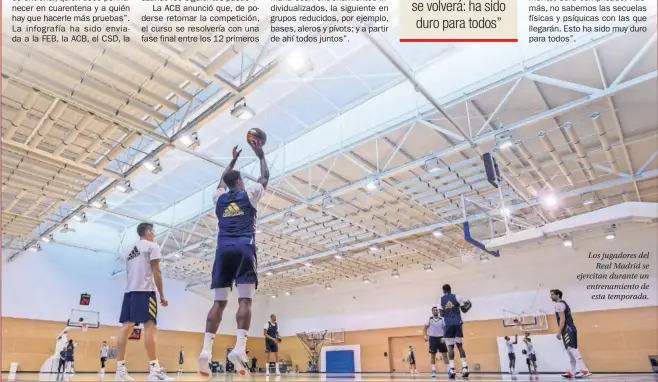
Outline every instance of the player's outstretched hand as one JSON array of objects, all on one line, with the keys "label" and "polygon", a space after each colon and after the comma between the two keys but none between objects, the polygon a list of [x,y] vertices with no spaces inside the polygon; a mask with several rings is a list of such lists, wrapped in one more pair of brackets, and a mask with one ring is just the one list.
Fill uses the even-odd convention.
[{"label": "player's outstretched hand", "polygon": [[264,152],[260,143],[256,141],[250,141],[249,143],[253,150],[256,156],[260,159],[262,159],[264,156]]},{"label": "player's outstretched hand", "polygon": [[168,302],[164,297],[160,297],[160,302],[163,307],[167,307],[168,306]]},{"label": "player's outstretched hand", "polygon": [[277,342],[281,343],[282,341],[283,340],[279,337],[277,337]]},{"label": "player's outstretched hand", "polygon": [[239,150],[237,145],[235,146],[234,147],[232,152],[233,158],[234,159],[238,159],[240,155],[242,150],[241,149]]},{"label": "player's outstretched hand", "polygon": [[424,339],[426,342],[430,339],[429,338],[427,335],[424,335]]}]

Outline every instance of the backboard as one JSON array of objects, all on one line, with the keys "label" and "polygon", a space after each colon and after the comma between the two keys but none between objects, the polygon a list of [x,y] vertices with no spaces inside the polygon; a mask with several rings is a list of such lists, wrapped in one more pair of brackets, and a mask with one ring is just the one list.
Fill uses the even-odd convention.
[{"label": "backboard", "polygon": [[82,328],[84,323],[89,328],[94,329],[99,328],[100,324],[99,317],[100,313],[96,311],[80,310],[72,309],[71,313],[67,322],[67,326],[72,327],[78,328]]}]

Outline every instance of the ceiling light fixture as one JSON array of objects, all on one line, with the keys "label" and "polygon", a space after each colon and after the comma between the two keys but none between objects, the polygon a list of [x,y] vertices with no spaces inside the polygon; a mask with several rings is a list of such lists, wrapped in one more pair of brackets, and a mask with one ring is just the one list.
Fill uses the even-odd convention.
[{"label": "ceiling light fixture", "polygon": [[325,289],[329,290],[333,289],[332,288],[331,284],[325,284]]},{"label": "ceiling light fixture", "polygon": [[563,240],[563,246],[566,247],[572,247],[573,245],[573,243],[571,239],[567,238]]},{"label": "ceiling light fixture", "polygon": [[155,159],[151,160],[147,160],[144,164],[145,168],[147,169],[154,174],[161,172],[163,168],[162,167],[159,159]]},{"label": "ceiling light fixture", "polygon": [[81,223],[85,223],[88,221],[87,216],[85,212],[81,212],[80,214],[77,214],[72,217],[73,219],[74,220]]},{"label": "ceiling light fixture", "polygon": [[381,248],[375,245],[373,246],[372,246],[368,249],[372,252],[377,252],[381,251]]},{"label": "ceiling light fixture", "polygon": [[394,269],[392,272],[392,277],[395,278],[399,278],[400,276],[398,269]]},{"label": "ceiling light fixture", "polygon": [[435,172],[439,170],[440,170],[440,168],[439,159],[435,157],[435,158],[428,159],[424,164],[423,168],[428,172]]},{"label": "ceiling light fixture", "polygon": [[125,181],[125,182],[117,184],[115,187],[116,190],[123,193],[129,193],[133,191],[133,189],[131,186],[130,181]]},{"label": "ceiling light fixture", "polygon": [[509,208],[501,208],[500,213],[502,216],[507,217],[511,216],[511,212]]},{"label": "ceiling light fixture", "polygon": [[310,262],[306,262],[305,264],[304,262],[304,266],[309,267],[313,266],[312,265]]},{"label": "ceiling light fixture", "polygon": [[27,250],[31,252],[38,252],[42,250],[41,245],[38,243],[35,245],[30,246]]},{"label": "ceiling light fixture", "polygon": [[179,139],[182,144],[193,150],[198,147],[200,146],[200,141],[198,137],[198,133],[197,132],[193,132],[191,133],[182,135]]},{"label": "ceiling light fixture", "polygon": [[75,229],[71,228],[69,228],[68,224],[64,224],[62,229],[59,231],[62,233],[75,233],[76,231]]},{"label": "ceiling light fixture", "polygon": [[284,212],[284,221],[285,221],[290,224],[295,222],[296,220],[295,216],[290,212],[286,212],[285,214]]},{"label": "ceiling light fixture", "polygon": [[337,255],[334,255],[334,258],[338,260],[343,259],[343,256],[339,254],[335,254]]},{"label": "ceiling light fixture", "polygon": [[550,208],[554,207],[558,204],[558,200],[557,197],[553,194],[546,194],[540,198],[541,204],[548,208]]},{"label": "ceiling light fixture", "polygon": [[107,202],[105,198],[101,198],[103,199],[93,201],[89,204],[93,207],[98,209],[102,209],[107,207]]},{"label": "ceiling light fixture", "polygon": [[273,274],[273,272],[269,271],[267,273],[266,271],[266,276],[272,276]]},{"label": "ceiling light fixture", "polygon": [[41,237],[41,241],[48,243],[54,242],[54,238],[53,234],[52,234],[45,236]]},{"label": "ceiling light fixture", "polygon": [[369,284],[371,282],[369,278],[367,277],[369,276],[364,276],[362,280],[364,282],[362,283]]},{"label": "ceiling light fixture", "polygon": [[236,102],[230,112],[231,116],[243,120],[248,120],[253,118],[257,113],[251,108],[247,106],[245,98],[242,98]]},{"label": "ceiling light fixture", "polygon": [[309,56],[308,52],[302,48],[298,48],[293,50],[288,54],[287,61],[290,68],[300,76],[312,70],[312,63]]},{"label": "ceiling light fixture", "polygon": [[333,198],[329,197],[325,197],[327,198],[324,198],[322,203],[324,208],[329,209],[333,208],[335,205]]},{"label": "ceiling light fixture", "polygon": [[495,136],[496,143],[496,147],[501,150],[509,148],[514,144],[514,141],[511,135],[512,134],[504,133],[500,133]]},{"label": "ceiling light fixture", "polygon": [[290,291],[286,291],[285,294],[287,296],[291,296],[292,294],[292,292]]},{"label": "ceiling light fixture", "polygon": [[369,191],[373,191],[379,188],[380,183],[378,179],[377,181],[376,179],[371,181],[366,185],[366,189]]},{"label": "ceiling light fixture", "polygon": [[428,272],[432,272],[433,270],[432,266],[430,265],[425,265],[424,268],[425,271]]},{"label": "ceiling light fixture", "polygon": [[435,237],[439,237],[443,236],[443,232],[440,230],[434,230],[432,233],[433,236]]},{"label": "ceiling light fixture", "polygon": [[609,232],[608,234],[607,232],[605,236],[606,240],[612,240],[616,238],[616,234],[613,232]]}]

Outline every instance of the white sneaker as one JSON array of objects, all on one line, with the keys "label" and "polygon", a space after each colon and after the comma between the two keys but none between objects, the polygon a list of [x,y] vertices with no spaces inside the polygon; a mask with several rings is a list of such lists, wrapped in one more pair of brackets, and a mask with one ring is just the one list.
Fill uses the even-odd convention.
[{"label": "white sneaker", "polygon": [[281,375],[280,370],[278,369],[276,369],[276,375]]},{"label": "white sneaker", "polygon": [[131,377],[128,373],[127,369],[125,367],[123,368],[117,369],[114,380],[118,382],[120,381],[125,382],[130,382],[135,381],[135,379]]},{"label": "white sneaker", "polygon": [[211,375],[211,371],[209,365],[209,361],[211,357],[210,354],[202,352],[199,357],[198,360],[198,373],[203,376],[205,377],[209,377]]},{"label": "white sneaker", "polygon": [[238,353],[233,350],[228,354],[228,359],[234,366],[237,373],[242,376],[246,376],[250,375],[248,368],[248,359],[245,353]]},{"label": "white sneaker", "polygon": [[581,370],[583,371],[575,372],[577,373],[573,376],[576,378],[585,378],[591,376],[592,374],[590,371],[586,370]]},{"label": "white sneaker", "polygon": [[166,375],[164,368],[160,367],[156,368],[151,368],[150,372],[147,378],[148,381],[174,381],[175,379]]}]

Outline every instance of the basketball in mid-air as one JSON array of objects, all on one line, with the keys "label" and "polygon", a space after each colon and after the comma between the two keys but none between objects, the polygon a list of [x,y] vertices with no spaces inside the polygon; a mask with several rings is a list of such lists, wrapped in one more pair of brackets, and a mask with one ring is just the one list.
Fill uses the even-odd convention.
[{"label": "basketball in mid-air", "polygon": [[264,146],[267,140],[267,136],[265,132],[258,128],[253,128],[248,131],[247,136],[247,142],[251,145],[258,143],[261,147]]}]

